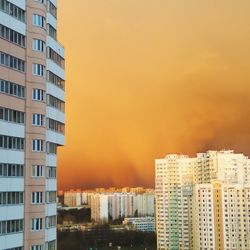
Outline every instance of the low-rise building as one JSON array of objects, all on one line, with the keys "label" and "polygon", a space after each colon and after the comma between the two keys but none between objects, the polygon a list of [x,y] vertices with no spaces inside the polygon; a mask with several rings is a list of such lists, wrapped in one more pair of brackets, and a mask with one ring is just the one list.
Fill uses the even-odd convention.
[{"label": "low-rise building", "polygon": [[131,230],[147,232],[155,232],[155,218],[153,217],[132,217],[130,218],[125,218],[123,221],[123,225],[125,225],[127,229]]}]

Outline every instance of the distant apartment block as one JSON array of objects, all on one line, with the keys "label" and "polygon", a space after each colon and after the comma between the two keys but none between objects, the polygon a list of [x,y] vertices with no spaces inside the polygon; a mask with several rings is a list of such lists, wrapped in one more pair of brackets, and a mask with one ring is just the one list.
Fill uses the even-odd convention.
[{"label": "distant apartment block", "polygon": [[109,208],[108,206],[109,202],[109,198],[107,194],[93,194],[91,197],[91,219],[95,221],[95,222],[104,223],[108,222],[109,216]]},{"label": "distant apartment block", "polygon": [[65,88],[64,47],[57,41],[57,0],[0,0],[0,7],[0,250],[56,250],[56,220],[57,164],[57,147],[64,145],[64,138],[65,116],[64,112],[65,100],[64,92]]},{"label": "distant apartment block", "polygon": [[249,191],[250,183],[249,179],[250,161],[246,156],[229,151],[209,151],[205,153],[200,153],[195,157],[191,158],[185,155],[167,155],[165,158],[156,160],[155,190],[156,196],[156,215],[157,237],[157,250],[177,249],[190,250],[194,249],[207,250],[223,250],[250,249],[250,239],[249,235],[250,229],[250,209],[249,200],[250,196]]},{"label": "distant apartment block", "polygon": [[81,206],[82,202],[81,196],[81,192],[79,191],[70,190],[70,191],[65,192],[64,195],[64,204],[67,206],[72,207]]},{"label": "distant apartment block", "polygon": [[122,219],[126,217],[131,217],[138,216],[142,217],[147,216],[154,216],[154,194],[150,193],[139,194],[131,193],[118,193],[93,193],[91,196],[91,202],[90,206],[91,210],[91,218],[97,222],[101,222],[111,220]]},{"label": "distant apartment block", "polygon": [[[70,190],[64,192],[64,205],[70,207],[76,207],[87,206],[91,208],[92,219],[97,222],[104,221],[120,219],[127,217],[132,217],[134,216],[139,217],[150,216],[154,216],[155,212],[155,197],[153,189],[145,189],[141,187],[133,188],[128,187],[120,188],[116,188],[112,187],[107,189],[103,188],[99,188],[92,190],[87,190],[83,191],[79,190]],[[108,202],[105,201],[107,196]]]}]

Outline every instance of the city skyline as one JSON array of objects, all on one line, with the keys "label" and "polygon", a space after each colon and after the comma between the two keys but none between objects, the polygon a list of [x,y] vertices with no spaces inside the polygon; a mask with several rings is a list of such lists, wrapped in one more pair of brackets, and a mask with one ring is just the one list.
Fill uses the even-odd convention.
[{"label": "city skyline", "polygon": [[112,249],[163,250],[175,249],[190,250],[200,249],[209,250],[250,250],[250,245],[250,115],[250,42],[250,0],[236,1],[232,0],[210,1],[190,0],[186,2],[155,0],[0,0],[0,250]]},{"label": "city skyline", "polygon": [[220,1],[214,2],[194,1],[182,2],[158,0],[153,2],[147,0],[130,1],[102,0],[88,1],[75,1],[59,0],[59,38],[66,47],[67,79],[67,110],[66,147],[59,149],[59,188],[110,186],[143,186],[154,187],[154,158],[162,157],[167,153],[183,153],[191,155],[211,149],[232,149],[249,155],[249,104],[250,50],[248,26],[250,19],[249,13],[250,1]]}]

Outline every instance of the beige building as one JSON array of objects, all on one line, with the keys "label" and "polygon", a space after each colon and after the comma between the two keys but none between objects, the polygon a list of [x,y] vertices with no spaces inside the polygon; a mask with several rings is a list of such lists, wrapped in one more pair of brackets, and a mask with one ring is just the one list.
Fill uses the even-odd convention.
[{"label": "beige building", "polygon": [[57,39],[57,0],[0,0],[0,7],[0,250],[56,250],[56,226],[57,156],[57,147],[64,145],[64,125],[65,121],[64,108],[64,49]]},{"label": "beige building", "polygon": [[108,210],[108,203],[109,195],[107,194],[102,194],[96,193],[91,195],[90,208],[91,206],[91,219],[95,221],[95,222],[104,223],[108,222],[109,217]]},{"label": "beige building", "polygon": [[214,249],[219,250],[236,250],[240,249],[245,250],[250,249],[250,239],[249,232],[250,228],[249,223],[250,214],[248,198],[250,195],[250,185],[234,184],[226,184],[219,181],[212,181],[212,184],[199,184],[195,185],[194,194],[194,214],[197,215],[193,217],[194,221],[193,225],[194,235],[194,243],[195,249],[206,249],[210,250]]},{"label": "beige building", "polygon": [[231,151],[207,151],[209,152],[197,154],[197,157],[192,158],[182,155],[168,155],[163,159],[156,160],[156,175],[155,179],[156,197],[157,248],[162,250],[179,249],[222,250],[250,249],[249,243],[250,239],[249,235],[250,229],[250,207],[248,204],[249,180],[250,160],[242,154],[238,154]]},{"label": "beige building", "polygon": [[72,190],[64,192],[64,204],[69,207],[74,207],[81,206],[82,202],[81,201],[81,192],[80,190],[76,191],[78,190]]}]

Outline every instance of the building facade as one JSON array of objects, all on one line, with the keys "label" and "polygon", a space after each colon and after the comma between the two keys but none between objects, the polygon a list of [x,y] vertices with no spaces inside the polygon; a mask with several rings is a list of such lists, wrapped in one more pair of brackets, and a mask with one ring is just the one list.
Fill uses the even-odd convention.
[{"label": "building facade", "polygon": [[153,217],[131,217],[129,218],[124,218],[123,223],[123,225],[127,228],[125,229],[132,230],[146,232],[155,232],[155,218]]},{"label": "building facade", "polygon": [[157,248],[163,250],[174,249],[187,250],[198,249],[202,250],[243,249],[249,249],[250,239],[249,235],[250,229],[249,217],[250,207],[248,203],[250,160],[242,154],[237,154],[230,150],[228,151],[208,151],[205,153],[200,153],[195,157],[191,158],[184,155],[167,155],[165,158],[156,160],[155,190],[156,196],[156,215],[157,237]]},{"label": "building facade", "polygon": [[96,193],[98,194],[93,194],[91,197],[91,219],[102,224],[103,223],[107,223],[109,218],[108,207],[108,198],[109,198],[107,194],[100,194]]},{"label": "building facade", "polygon": [[214,249],[219,250],[234,250],[241,249],[245,250],[250,249],[250,238],[249,234],[250,230],[249,222],[250,214],[250,204],[249,206],[250,189],[250,185],[234,184],[226,184],[220,181],[212,181],[211,184],[201,184],[195,185],[194,194],[194,205],[195,203],[194,212],[195,216],[193,218],[194,243],[195,249],[201,248],[210,250]]},{"label": "building facade", "polygon": [[155,199],[154,194],[150,193],[141,193],[136,195],[134,201],[134,205],[135,209],[134,214],[138,214],[136,215],[140,217],[149,216],[154,216],[155,212],[155,203],[154,205]]},{"label": "building facade", "polygon": [[74,207],[81,206],[82,202],[81,201],[81,191],[77,191],[72,190],[64,192],[64,204],[69,207]]},{"label": "building facade", "polygon": [[189,230],[190,225],[192,225],[192,179],[191,170],[193,166],[193,160],[184,155],[169,155],[165,158],[156,160],[155,190],[156,202],[156,213],[157,235],[157,243],[158,249],[166,250],[169,249],[183,249],[187,250],[192,249],[192,231]]},{"label": "building facade", "polygon": [[[154,216],[154,203],[155,201],[154,194],[151,190],[150,193],[136,194],[131,192],[125,193],[121,192],[89,193],[91,202],[90,206],[91,210],[91,218],[97,222],[106,222],[110,220],[121,220],[127,217],[139,217]],[[107,209],[107,214],[106,211],[106,206],[108,206]],[[106,212],[104,214],[102,210]],[[105,200],[107,196],[107,201]],[[105,199],[102,198],[105,197]],[[103,214],[103,216],[100,215]]]},{"label": "building facade", "polygon": [[64,145],[64,128],[65,120],[64,107],[65,103],[64,90],[65,79],[64,60],[64,49],[57,39],[57,0],[0,0],[0,7],[0,250],[56,250],[56,221],[57,161],[57,147]]}]

